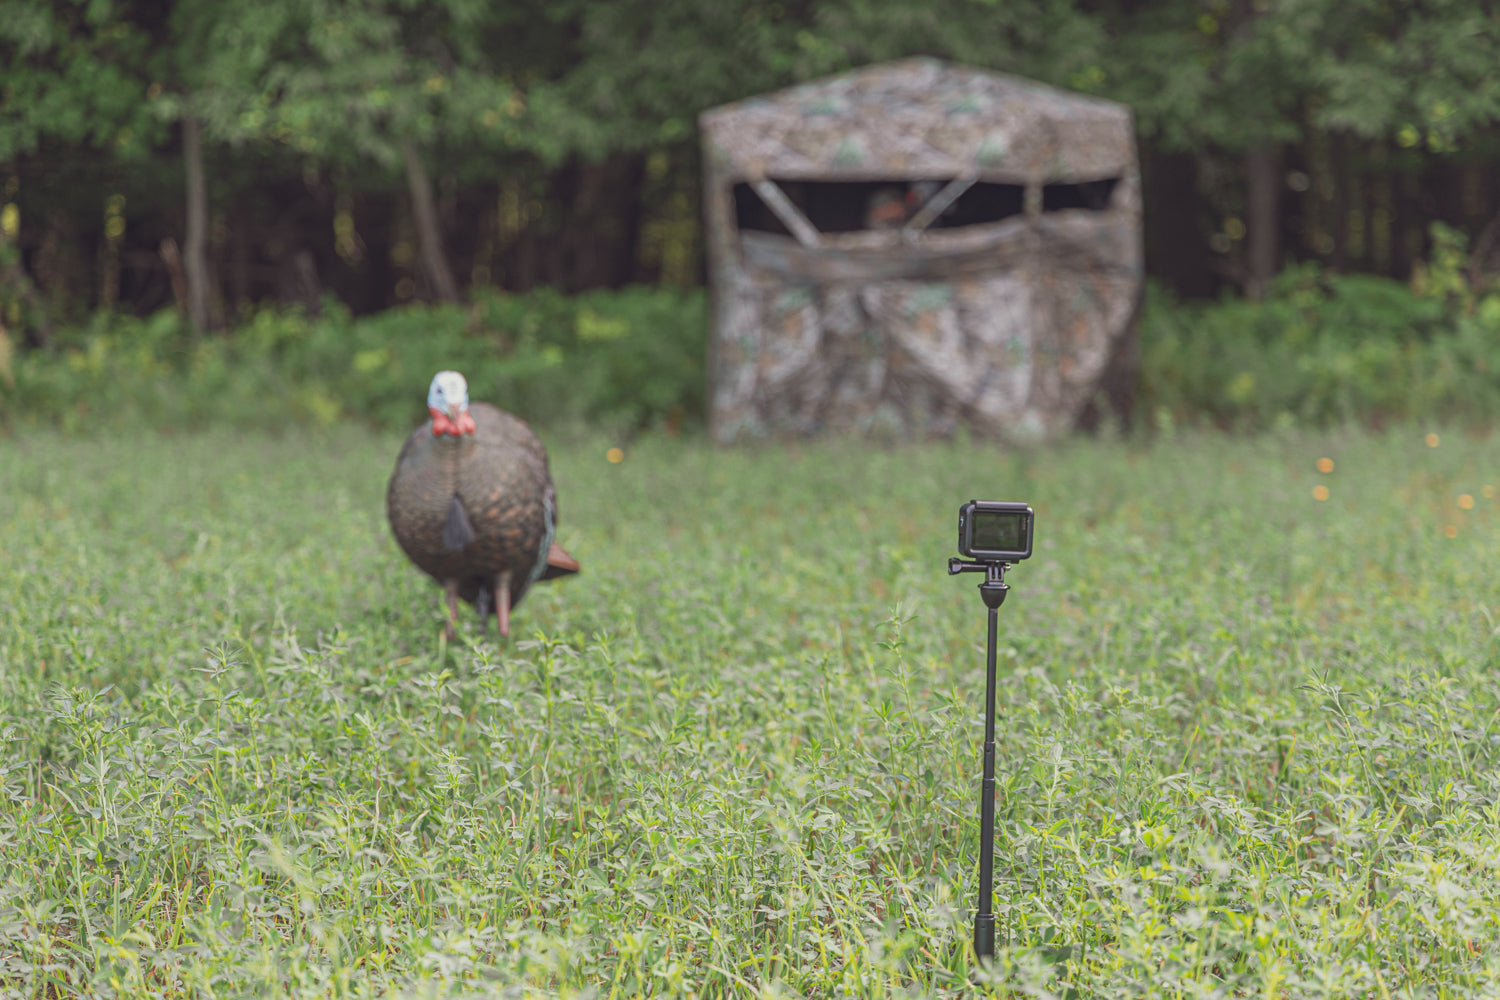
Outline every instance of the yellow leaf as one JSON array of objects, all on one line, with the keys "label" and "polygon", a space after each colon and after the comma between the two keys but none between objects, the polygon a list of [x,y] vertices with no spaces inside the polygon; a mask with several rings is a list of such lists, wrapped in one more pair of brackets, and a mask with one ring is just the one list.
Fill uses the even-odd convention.
[{"label": "yellow leaf", "polygon": [[363,375],[372,373],[386,367],[390,360],[389,351],[385,348],[377,348],[355,352],[353,359],[353,366],[356,372]]},{"label": "yellow leaf", "polygon": [[584,308],[578,313],[576,323],[576,333],[580,340],[587,342],[615,340],[629,332],[629,323],[623,319],[603,317],[591,309]]}]

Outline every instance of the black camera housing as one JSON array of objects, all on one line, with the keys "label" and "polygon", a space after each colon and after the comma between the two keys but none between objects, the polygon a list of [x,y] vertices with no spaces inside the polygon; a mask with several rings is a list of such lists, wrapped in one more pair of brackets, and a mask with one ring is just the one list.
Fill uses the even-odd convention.
[{"label": "black camera housing", "polygon": [[959,552],[967,558],[986,563],[1012,563],[1029,558],[1033,548],[1033,509],[1026,503],[971,500],[959,508]]}]

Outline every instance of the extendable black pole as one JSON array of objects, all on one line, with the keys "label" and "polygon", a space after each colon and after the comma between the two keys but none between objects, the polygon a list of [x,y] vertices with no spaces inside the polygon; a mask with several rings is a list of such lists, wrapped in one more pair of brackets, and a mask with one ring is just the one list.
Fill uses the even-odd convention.
[{"label": "extendable black pole", "polygon": [[992,910],[995,773],[995,738],[996,652],[998,621],[998,608],[992,607],[988,610],[988,637],[985,709],[985,734],[983,746],[983,768],[981,790],[980,831],[979,894],[973,934],[975,955],[982,960],[993,955],[995,919]]},{"label": "extendable black pole", "polygon": [[995,919],[992,911],[995,774],[995,721],[996,711],[998,612],[1010,588],[1004,582],[1005,563],[966,563],[958,559],[950,559],[949,574],[971,571],[985,571],[988,579],[978,587],[988,610],[988,629],[985,709],[985,728],[980,810],[980,846],[979,895],[973,933],[973,944],[976,957],[982,964],[994,954]]}]

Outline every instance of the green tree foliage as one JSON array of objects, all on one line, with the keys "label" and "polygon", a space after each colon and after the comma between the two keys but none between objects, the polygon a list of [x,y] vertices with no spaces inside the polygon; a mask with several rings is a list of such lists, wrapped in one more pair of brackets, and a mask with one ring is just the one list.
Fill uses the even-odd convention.
[{"label": "green tree foliage", "polygon": [[1166,147],[1196,149],[1207,143],[1235,149],[1264,138],[1293,141],[1308,128],[1346,130],[1366,138],[1400,138],[1404,146],[1427,140],[1435,150],[1453,150],[1459,141],[1500,121],[1500,77],[1493,72],[1500,49],[1500,9],[1467,0],[1410,3],[1393,0],[1172,0],[1113,11],[1104,19],[1114,40],[1092,82],[1086,75],[1070,83],[1130,102],[1141,127]]},{"label": "green tree foliage", "polygon": [[[628,161],[612,176],[636,178],[634,195],[614,194],[621,229],[635,227],[648,189],[659,201],[665,157],[679,186],[692,184],[695,118],[706,107],[874,61],[923,53],[1024,75],[1130,103],[1147,150],[1178,150],[1198,161],[1212,224],[1245,213],[1249,172],[1280,179],[1276,150],[1309,161],[1335,136],[1350,137],[1372,163],[1384,149],[1412,151],[1398,168],[1409,173],[1471,154],[1500,120],[1500,9],[1479,0],[820,0],[518,0],[262,0],[233,4],[202,0],[8,0],[0,27],[0,179],[20,178],[33,193],[47,162],[97,160],[124,185],[150,189],[129,210],[152,218],[153,242],[181,228],[188,121],[197,122],[208,179],[205,214],[219,211],[258,185],[295,184],[304,178],[401,202],[425,247],[454,239],[455,198],[512,203],[510,228],[494,241],[562,232],[531,204],[572,197],[577,187],[551,181],[580,165]],[[26,210],[19,244],[35,255],[45,213]],[[34,197],[50,210],[100,179]],[[1352,188],[1351,174],[1332,171],[1325,186]],[[1403,223],[1412,235],[1424,230],[1430,213]],[[448,233],[441,226],[440,199],[447,198]],[[1377,208],[1355,203],[1347,211],[1371,215]],[[1378,266],[1367,250],[1360,266]]]},{"label": "green tree foliage", "polygon": [[1345,129],[1365,137],[1395,137],[1403,147],[1425,144],[1435,151],[1450,152],[1500,118],[1500,77],[1495,71],[1500,50],[1500,10],[1489,4],[1436,0],[1416,4],[1377,0],[1285,0],[1276,37],[1282,59],[1307,64],[1313,85],[1314,122],[1322,128]]},{"label": "green tree foliage", "polygon": [[0,19],[0,165],[37,150],[44,140],[108,152],[112,155],[138,158],[160,139],[146,105],[146,67],[154,52],[152,38],[139,22],[132,20],[127,4],[101,0],[87,3],[46,0],[9,0]]},{"label": "green tree foliage", "polygon": [[529,112],[523,133],[530,148],[553,161],[572,155],[599,157],[619,149],[645,149],[683,141],[691,132],[696,114],[707,107],[867,63],[922,53],[1063,84],[1098,60],[1104,40],[1098,19],[1080,12],[1071,0],[1027,0],[1011,4],[990,0],[836,0],[813,4],[734,0],[706,4],[699,0],[579,0],[560,9],[578,25],[575,56],[564,73],[528,85]]},{"label": "green tree foliage", "polygon": [[[347,164],[366,157],[391,170],[400,168],[402,140],[471,149],[493,135],[502,115],[515,109],[513,88],[485,56],[483,40],[504,27],[490,18],[490,5],[453,0],[416,4],[334,0],[318,3],[272,0],[242,7],[217,7],[212,58],[204,65],[216,98],[204,109],[223,135],[269,140],[316,159]],[[225,81],[244,81],[239,88],[225,88]]]},{"label": "green tree foliage", "polygon": [[527,86],[528,110],[520,131],[527,147],[549,162],[560,162],[572,156],[598,158],[618,149],[639,150],[684,142],[693,134],[695,113],[707,107],[793,81],[799,33],[807,31],[808,21],[778,4],[739,0],[710,4],[689,0],[625,0],[619,3],[576,0],[558,5],[551,14],[576,28],[559,71],[536,79]]},{"label": "green tree foliage", "polygon": [[713,104],[859,64],[921,52],[1022,74],[1129,101],[1146,133],[1169,148],[1238,147],[1263,138],[1294,140],[1310,125],[1449,148],[1500,118],[1500,77],[1491,71],[1500,48],[1500,14],[1477,2],[1396,3],[1391,0],[1178,0],[1149,4],[1089,4],[1071,0],[836,0],[807,4],[735,0],[584,0],[496,5],[469,0],[263,0],[243,5],[177,0],[166,19],[153,20],[146,6],[107,0],[12,0],[0,22],[0,78],[6,111],[0,121],[0,162],[34,149],[44,134],[65,142],[139,152],[162,135],[147,122],[195,114],[213,141],[273,141],[310,156],[347,162],[366,156],[395,171],[405,138],[479,171],[490,155],[524,151],[554,162],[684,141],[697,111]]},{"label": "green tree foliage", "polygon": [[1066,86],[1100,61],[1107,45],[1104,19],[1073,0],[936,0],[927,3],[922,0],[838,0],[816,6],[816,34],[800,40],[810,53],[804,65],[818,72],[836,71],[867,63],[922,53]]},{"label": "green tree foliage", "polygon": [[1131,104],[1140,130],[1163,148],[1193,150],[1211,146],[1237,150],[1266,139],[1296,139],[1300,126],[1297,116],[1298,99],[1307,90],[1306,65],[1284,61],[1276,43],[1275,16],[1269,12],[1236,11],[1230,3],[1170,0],[1127,15],[1117,10],[1108,20],[1113,39],[1094,75],[1071,80],[1072,84]]}]

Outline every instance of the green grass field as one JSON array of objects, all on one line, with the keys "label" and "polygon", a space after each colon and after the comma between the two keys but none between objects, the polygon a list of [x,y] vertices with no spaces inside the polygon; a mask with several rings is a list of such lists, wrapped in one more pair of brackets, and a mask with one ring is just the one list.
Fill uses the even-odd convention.
[{"label": "green grass field", "polygon": [[1005,453],[975,444],[885,449],[846,442],[740,452],[646,438],[610,465],[604,440],[553,444],[565,546],[585,564],[583,576],[543,586],[519,609],[508,644],[466,623],[456,646],[442,645],[439,591],[398,552],[383,522],[383,487],[400,438],[351,431],[291,438],[205,434],[79,439],[32,435],[0,442],[0,993],[17,996],[302,996],[469,991],[500,995],[889,997],[969,995],[985,613],[970,576],[947,578],[958,504],[972,497],[1031,500],[1038,513],[1036,557],[1014,571],[1001,625],[996,994],[1036,996],[1473,997],[1500,984],[1500,523],[1495,440],[1410,426],[1390,432],[1074,443],[1050,452]]}]

